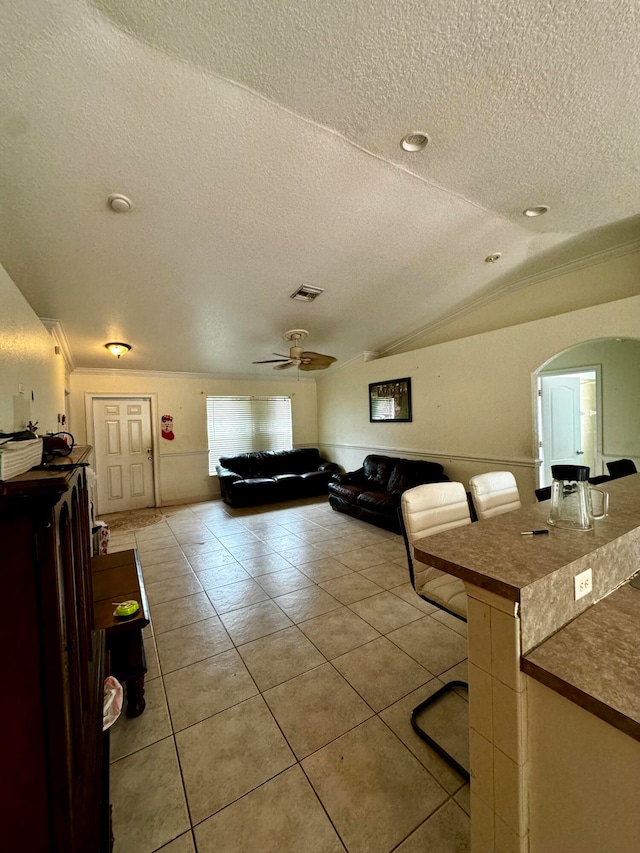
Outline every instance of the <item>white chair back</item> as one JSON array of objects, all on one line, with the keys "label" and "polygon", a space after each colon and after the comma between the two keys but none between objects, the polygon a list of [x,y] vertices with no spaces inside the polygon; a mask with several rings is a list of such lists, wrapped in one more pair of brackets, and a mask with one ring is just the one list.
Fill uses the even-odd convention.
[{"label": "white chair back", "polygon": [[412,561],[412,546],[419,539],[444,531],[472,523],[465,488],[461,482],[445,482],[419,485],[404,492],[401,498],[401,508],[409,557],[411,580],[415,590],[420,596],[440,607],[466,619],[466,595],[463,582],[434,568]]},{"label": "white chair back", "polygon": [[479,522],[500,514],[521,508],[521,502],[515,478],[511,472],[505,471],[498,471],[477,475],[471,478],[469,483],[474,505]]}]

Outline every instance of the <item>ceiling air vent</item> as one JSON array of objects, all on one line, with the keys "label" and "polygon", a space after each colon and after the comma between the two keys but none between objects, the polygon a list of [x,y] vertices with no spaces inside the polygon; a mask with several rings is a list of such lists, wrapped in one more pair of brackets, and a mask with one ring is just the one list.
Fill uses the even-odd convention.
[{"label": "ceiling air vent", "polygon": [[314,287],[307,285],[303,285],[291,294],[290,298],[300,301],[311,302],[315,300],[324,290],[320,288]]}]

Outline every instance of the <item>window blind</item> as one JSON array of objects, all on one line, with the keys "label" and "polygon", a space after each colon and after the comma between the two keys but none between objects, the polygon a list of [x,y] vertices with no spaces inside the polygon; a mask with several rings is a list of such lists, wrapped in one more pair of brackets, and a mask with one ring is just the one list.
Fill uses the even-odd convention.
[{"label": "window blind", "polygon": [[290,397],[262,397],[216,396],[207,398],[207,423],[209,458],[209,473],[215,475],[220,456],[252,451],[271,450],[284,450],[292,448],[291,402]]}]

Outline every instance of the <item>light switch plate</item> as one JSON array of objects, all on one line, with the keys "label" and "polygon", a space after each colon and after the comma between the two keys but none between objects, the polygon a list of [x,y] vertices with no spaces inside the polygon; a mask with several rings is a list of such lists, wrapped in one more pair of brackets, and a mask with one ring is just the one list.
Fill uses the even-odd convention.
[{"label": "light switch plate", "polygon": [[575,601],[585,596],[592,591],[592,569],[589,568],[574,577],[574,587]]}]

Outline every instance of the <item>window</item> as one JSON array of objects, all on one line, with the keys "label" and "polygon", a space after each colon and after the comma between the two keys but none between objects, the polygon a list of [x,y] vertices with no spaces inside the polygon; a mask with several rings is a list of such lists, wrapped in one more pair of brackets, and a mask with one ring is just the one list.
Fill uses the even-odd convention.
[{"label": "window", "polygon": [[269,450],[284,450],[292,448],[291,402],[290,397],[256,397],[216,396],[207,398],[207,423],[209,458],[209,474],[215,474],[220,456],[231,455],[243,452]]}]

